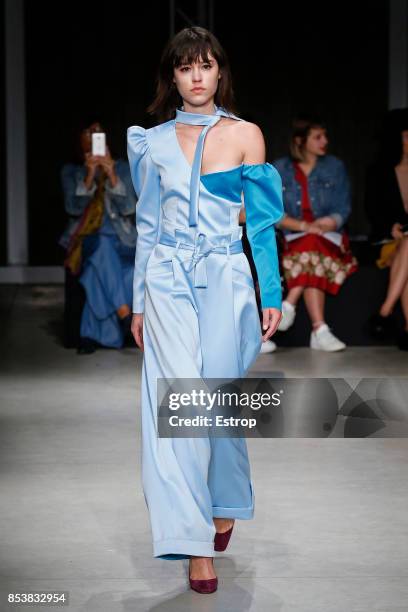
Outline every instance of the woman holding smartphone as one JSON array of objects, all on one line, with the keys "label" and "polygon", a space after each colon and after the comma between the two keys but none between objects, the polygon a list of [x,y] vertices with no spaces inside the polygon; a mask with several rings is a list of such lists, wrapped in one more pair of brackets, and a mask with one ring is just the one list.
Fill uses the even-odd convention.
[{"label": "woman holding smartphone", "polygon": [[[84,287],[85,301],[80,320],[79,339],[77,350],[79,354],[93,353],[98,347],[121,348],[129,338],[134,343],[130,334],[131,318],[132,280],[136,238],[134,219],[136,201],[127,160],[112,158],[103,127],[99,122],[95,121],[80,130],[77,139],[77,154],[74,163],[64,164],[61,173],[65,209],[69,216],[69,222],[58,243],[66,250],[64,262],[67,284],[75,286],[78,282]],[[66,318],[70,320],[70,310],[66,309]],[[71,330],[71,321],[67,319],[67,329]]]},{"label": "woman holding smartphone", "polygon": [[[281,291],[274,226],[283,214],[280,176],[266,160],[263,134],[257,125],[243,121],[233,113],[231,76],[227,57],[217,39],[205,28],[191,27],[180,31],[164,48],[159,69],[156,97],[148,110],[163,121],[149,130],[136,125],[128,128],[128,154],[134,186],[139,199],[136,219],[138,232],[134,274],[132,328],[137,345],[144,350],[141,387],[142,423],[142,480],[152,528],[154,557],[165,559],[190,559],[190,587],[202,593],[214,592],[218,584],[213,565],[214,550],[225,550],[236,519],[252,519],[254,512],[254,494],[245,438],[161,438],[157,436],[156,378],[242,378],[258,355],[261,344],[275,332],[281,316]],[[238,222],[242,190],[245,200],[248,234],[259,276],[263,315],[263,336],[261,329],[249,263],[242,249],[242,229]]]}]

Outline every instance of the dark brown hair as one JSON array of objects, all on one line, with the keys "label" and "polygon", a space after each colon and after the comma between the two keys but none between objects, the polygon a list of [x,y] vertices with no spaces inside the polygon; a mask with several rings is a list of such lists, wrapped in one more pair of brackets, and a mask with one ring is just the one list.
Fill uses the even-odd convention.
[{"label": "dark brown hair", "polygon": [[[85,115],[76,127],[72,131],[70,135],[71,147],[71,162],[77,164],[82,165],[84,162],[84,155],[81,142],[81,138],[84,131],[88,129],[92,124],[99,123],[103,131],[105,132],[104,123],[99,119],[98,112],[93,114]],[[109,143],[109,147],[113,158],[113,154]]]},{"label": "dark brown hair", "polygon": [[148,113],[156,116],[161,123],[175,117],[176,109],[182,105],[182,99],[173,80],[174,68],[185,63],[189,64],[197,61],[209,62],[209,53],[215,58],[218,64],[221,76],[214,99],[215,105],[222,107],[228,112],[235,113],[233,88],[230,68],[227,56],[216,37],[205,28],[196,26],[185,28],[176,34],[167,44],[162,54],[156,81],[156,92],[154,100],[147,109]]},{"label": "dark brown hair", "polygon": [[296,161],[303,161],[304,157],[304,149],[306,142],[311,130],[314,128],[319,128],[326,129],[326,126],[323,120],[319,117],[311,115],[299,115],[293,120],[289,146],[291,158]]}]

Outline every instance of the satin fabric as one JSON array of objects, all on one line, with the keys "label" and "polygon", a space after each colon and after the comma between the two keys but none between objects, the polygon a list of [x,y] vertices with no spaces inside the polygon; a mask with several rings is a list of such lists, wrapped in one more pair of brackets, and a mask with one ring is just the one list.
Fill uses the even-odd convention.
[{"label": "satin fabric", "polygon": [[[215,106],[215,116],[190,113],[177,109],[175,119],[146,130],[138,125],[128,128],[128,154],[132,177],[138,198],[136,217],[138,237],[136,248],[133,288],[133,313],[144,313],[143,329],[144,347],[141,387],[142,431],[142,484],[151,522],[154,557],[177,559],[191,556],[214,556],[214,517],[250,519],[254,516],[255,499],[245,438],[157,438],[157,377],[180,378],[226,378],[243,377],[258,355],[261,345],[261,330],[250,267],[241,245],[242,230],[238,222],[243,190],[250,234],[259,266],[261,293],[265,305],[280,307],[281,297],[274,224],[283,214],[280,177],[270,164],[242,165],[220,172],[201,175],[201,165],[206,133],[222,115],[240,119]],[[176,121],[204,126],[191,167],[178,142],[175,128]]]}]

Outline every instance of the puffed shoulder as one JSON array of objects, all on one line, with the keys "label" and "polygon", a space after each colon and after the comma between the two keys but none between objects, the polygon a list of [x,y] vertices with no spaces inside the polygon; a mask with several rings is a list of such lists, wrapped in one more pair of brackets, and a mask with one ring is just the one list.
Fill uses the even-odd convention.
[{"label": "puffed shoulder", "polygon": [[245,200],[247,203],[247,219],[252,227],[258,227],[260,220],[275,223],[276,223],[284,216],[282,196],[282,180],[280,175],[276,168],[268,162],[258,164],[243,164],[242,171],[242,180]]},{"label": "puffed shoulder", "polygon": [[280,175],[276,168],[268,162],[264,163],[256,164],[243,164],[243,169],[242,173],[243,177],[245,177],[256,180],[264,178],[269,179],[273,178],[279,182],[281,179]]},{"label": "puffed shoulder", "polygon": [[146,133],[146,129],[140,126],[130,126],[127,130],[127,142],[133,153],[142,156],[146,153],[148,149],[148,145]]},{"label": "puffed shoulder", "polygon": [[269,162],[257,164],[243,164],[242,173],[243,183],[248,182],[253,184],[268,191],[273,190],[278,193],[282,191],[282,179],[280,174],[276,168]]}]

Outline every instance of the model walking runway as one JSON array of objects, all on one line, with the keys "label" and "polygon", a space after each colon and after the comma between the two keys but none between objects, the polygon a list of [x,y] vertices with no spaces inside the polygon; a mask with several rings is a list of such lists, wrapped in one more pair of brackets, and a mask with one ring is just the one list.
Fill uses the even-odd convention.
[{"label": "model walking runway", "polygon": [[[133,290],[133,331],[137,343],[144,351],[141,388],[142,424],[142,481],[152,529],[154,556],[165,559],[196,558],[205,560],[214,556],[214,546],[220,548],[214,519],[251,519],[254,514],[254,492],[245,438],[158,438],[157,399],[157,378],[187,379],[243,377],[259,353],[262,342],[276,330],[281,314],[281,289],[274,224],[283,216],[281,179],[276,169],[265,161],[264,141],[259,128],[242,120],[208,93],[206,103],[200,100],[208,89],[202,83],[216,87],[223,74],[226,80],[221,87],[229,89],[226,62],[218,53],[220,71],[216,69],[216,48],[219,44],[209,32],[201,28],[190,28],[178,34],[184,54],[195,55],[196,61],[183,66],[187,59],[170,58],[176,51],[172,44],[164,53],[163,65],[167,77],[174,72],[174,82],[165,84],[157,99],[169,97],[166,112],[171,118],[149,129],[138,126],[128,128],[128,154],[132,178],[138,200],[136,211],[137,237]],[[250,266],[242,246],[239,214],[244,193],[247,231],[259,277],[265,330],[262,335]],[[214,575],[207,581],[190,584],[201,592],[209,592],[217,588]],[[216,133],[204,162],[215,172],[202,172],[204,152],[210,130]],[[257,130],[255,148],[251,139],[240,145],[248,126]],[[183,147],[186,137],[194,156],[190,163]],[[174,105],[170,99],[176,92],[183,105]],[[179,124],[184,124],[184,138],[179,141]],[[217,138],[221,146],[213,148]],[[186,51],[186,44],[196,47]]]},{"label": "model walking runway", "polygon": [[[238,223],[242,189],[249,209],[261,198],[275,205],[264,210],[263,225],[267,222],[273,233],[272,223],[281,217],[278,174],[270,164],[248,165],[244,164],[226,171],[199,175],[204,139],[209,128],[223,116],[232,116],[216,106],[214,116],[186,112],[177,108],[176,118],[149,130],[134,125],[128,130],[129,157],[139,202],[137,210],[139,239],[135,269],[134,312],[139,312],[144,305],[144,357],[142,377],[143,486],[151,517],[155,556],[166,558],[194,555],[214,556],[214,517],[251,519],[254,511],[254,498],[245,438],[157,438],[156,378],[243,377],[259,353],[261,342],[261,331],[251,273],[241,242],[242,230]],[[175,128],[175,121],[205,126],[198,142],[193,168],[189,167],[178,143]],[[279,306],[279,278],[269,286],[270,305]],[[263,250],[262,223],[254,242]],[[262,222],[262,214],[257,210],[256,221]],[[158,245],[152,246],[157,232]],[[143,265],[146,269],[143,283]]]}]

